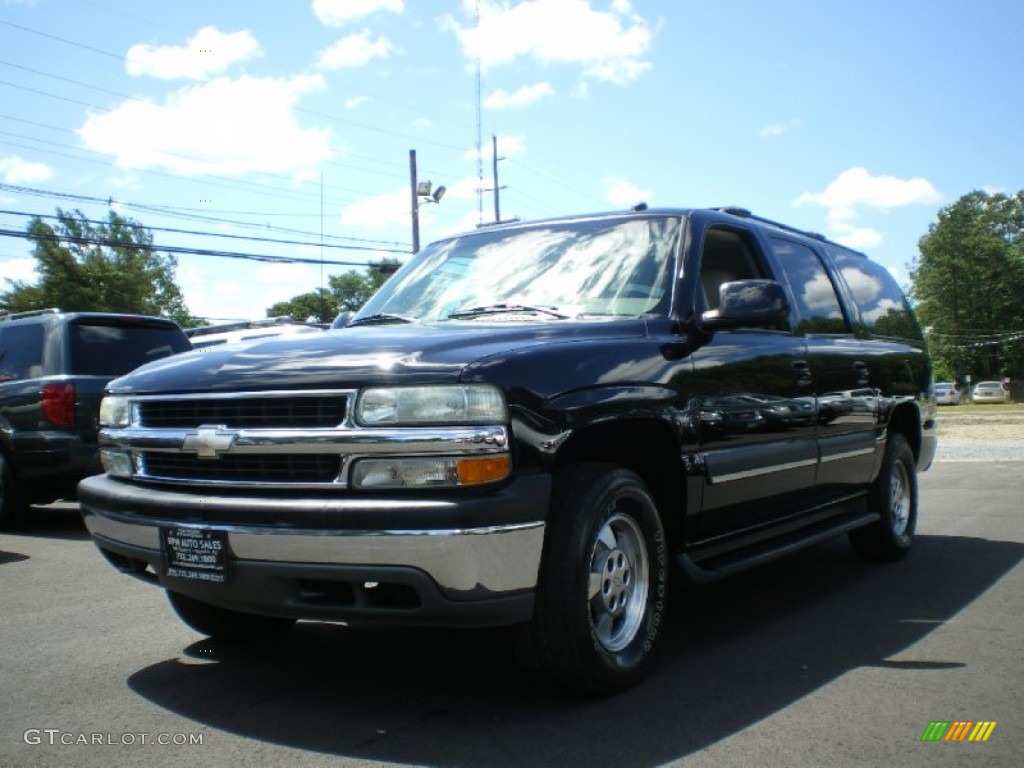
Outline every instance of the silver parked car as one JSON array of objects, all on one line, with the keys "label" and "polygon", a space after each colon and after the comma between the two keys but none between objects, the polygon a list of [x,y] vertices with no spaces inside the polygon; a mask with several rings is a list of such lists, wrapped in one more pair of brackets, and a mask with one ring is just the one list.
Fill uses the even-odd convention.
[{"label": "silver parked car", "polygon": [[972,403],[1005,403],[1009,402],[1009,394],[999,381],[984,381],[978,383],[974,388],[972,395]]},{"label": "silver parked car", "polygon": [[940,382],[935,384],[934,391],[937,405],[958,405],[964,402],[964,393],[959,389],[955,383],[949,382]]}]

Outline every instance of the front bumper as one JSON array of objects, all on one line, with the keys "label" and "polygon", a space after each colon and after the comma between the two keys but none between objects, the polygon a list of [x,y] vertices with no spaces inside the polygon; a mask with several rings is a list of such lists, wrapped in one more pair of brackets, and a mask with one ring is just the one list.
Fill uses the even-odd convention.
[{"label": "front bumper", "polygon": [[[145,488],[102,476],[88,478],[79,486],[79,499],[85,523],[99,549],[118,570],[214,605],[245,612],[300,618],[438,625],[496,625],[518,623],[530,619],[542,548],[550,483],[548,475],[521,476],[506,487],[484,495],[435,498],[383,499],[317,496],[245,496],[203,497],[187,492]],[[226,585],[167,576],[158,530],[163,527],[226,531],[232,576]]]}]

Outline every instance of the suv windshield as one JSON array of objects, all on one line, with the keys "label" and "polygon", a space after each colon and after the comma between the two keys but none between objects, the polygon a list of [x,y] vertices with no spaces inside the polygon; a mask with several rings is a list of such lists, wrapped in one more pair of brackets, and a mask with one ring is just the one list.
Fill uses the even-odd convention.
[{"label": "suv windshield", "polygon": [[70,342],[71,372],[80,375],[120,376],[145,363],[189,349],[190,345],[177,327],[161,324],[148,324],[143,321],[126,320],[76,322],[69,326]]},{"label": "suv windshield", "polygon": [[395,275],[365,306],[354,322],[364,317],[399,317],[405,320],[434,321],[562,320],[569,317],[588,316],[640,315],[660,309],[668,299],[672,259],[681,224],[679,217],[653,216],[616,221],[582,220],[497,231],[481,231],[432,244]]}]

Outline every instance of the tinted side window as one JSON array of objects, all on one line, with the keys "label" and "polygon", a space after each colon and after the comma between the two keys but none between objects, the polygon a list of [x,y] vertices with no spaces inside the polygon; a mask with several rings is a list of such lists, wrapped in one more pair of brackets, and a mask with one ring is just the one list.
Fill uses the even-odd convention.
[{"label": "tinted side window", "polygon": [[863,323],[875,335],[918,340],[922,339],[919,327],[907,300],[896,282],[885,268],[865,257],[833,248],[830,253],[859,307]]},{"label": "tinted side window", "polygon": [[0,381],[4,381],[38,377],[42,375],[42,352],[44,333],[44,327],[40,323],[14,326],[0,327]]},{"label": "tinted side window", "polygon": [[802,244],[779,238],[771,238],[773,250],[790,284],[794,297],[796,308],[800,316],[796,333],[844,334],[849,332],[848,325],[833,284],[821,260],[813,250]]},{"label": "tinted side window", "polygon": [[69,326],[71,363],[71,372],[80,375],[118,376],[127,373],[143,364],[189,348],[188,344],[180,330],[173,328],[110,324],[91,324],[77,323]]}]

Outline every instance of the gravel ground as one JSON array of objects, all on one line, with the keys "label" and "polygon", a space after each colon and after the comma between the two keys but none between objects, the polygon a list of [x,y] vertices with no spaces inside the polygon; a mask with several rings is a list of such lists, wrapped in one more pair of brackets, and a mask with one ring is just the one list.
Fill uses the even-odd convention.
[{"label": "gravel ground", "polygon": [[935,461],[1024,461],[1024,413],[1018,412],[976,414],[945,414],[940,410],[939,416],[938,447]]}]

